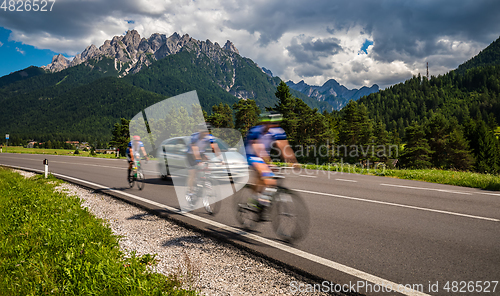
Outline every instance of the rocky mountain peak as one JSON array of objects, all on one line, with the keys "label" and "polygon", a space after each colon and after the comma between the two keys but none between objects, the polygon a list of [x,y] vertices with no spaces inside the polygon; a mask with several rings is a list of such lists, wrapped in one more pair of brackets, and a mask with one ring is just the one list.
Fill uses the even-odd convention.
[{"label": "rocky mountain peak", "polygon": [[155,33],[148,38],[141,38],[140,34],[135,30],[130,30],[121,36],[115,36],[110,40],[106,40],[99,48],[94,45],[90,45],[81,53],[76,55],[72,61],[68,60],[61,55],[54,56],[52,63],[43,68],[54,72],[86,62],[92,59],[99,60],[105,57],[115,59],[115,68],[122,76],[140,71],[144,66],[148,66],[155,60],[161,59],[169,55],[177,53],[184,49],[198,53],[203,52],[210,58],[216,62],[220,62],[222,54],[230,57],[234,54],[240,54],[232,42],[228,40],[222,49],[218,43],[213,44],[210,40],[200,41],[192,38],[187,34],[181,36],[175,31],[169,38],[165,34]]},{"label": "rocky mountain peak", "polygon": [[225,49],[225,50],[239,54],[239,51],[238,50],[231,41],[227,40],[227,41],[224,46],[223,49]]},{"label": "rocky mountain peak", "polygon": [[375,84],[369,88],[365,86],[359,89],[350,89],[340,84],[334,79],[330,79],[321,86],[309,85],[303,81],[303,80],[296,84],[291,80],[286,83],[289,87],[319,101],[326,101],[336,109],[339,110],[346,105],[349,100],[357,100],[362,97],[378,91],[379,87]]},{"label": "rocky mountain peak", "polygon": [[52,59],[52,63],[46,66],[41,67],[52,72],[55,72],[60,71],[70,66],[70,60],[69,60],[61,54],[57,54],[59,55],[55,55]]},{"label": "rocky mountain peak", "polygon": [[141,38],[139,34],[136,30],[128,30],[126,34],[122,39],[122,41],[127,47],[128,48],[136,50],[138,47],[141,41]]}]

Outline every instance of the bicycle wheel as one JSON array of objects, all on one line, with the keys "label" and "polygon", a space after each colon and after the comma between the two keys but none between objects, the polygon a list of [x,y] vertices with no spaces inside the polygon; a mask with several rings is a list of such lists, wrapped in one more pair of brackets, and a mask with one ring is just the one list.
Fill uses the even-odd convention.
[{"label": "bicycle wheel", "polygon": [[128,181],[130,189],[131,187],[132,189],[135,183],[135,178],[134,176],[135,172],[133,171],[132,170],[131,175],[128,176]]},{"label": "bicycle wheel", "polygon": [[254,192],[250,185],[246,185],[234,195],[234,207],[236,211],[236,219],[241,226],[246,229],[250,230],[254,229],[256,225],[259,220],[259,212],[255,205],[255,201],[256,203]]},{"label": "bicycle wheel", "polygon": [[145,180],[144,174],[141,168],[137,170],[137,185],[139,189],[139,190],[143,190],[143,189],[145,185],[144,178]]},{"label": "bicycle wheel", "polygon": [[214,179],[207,179],[203,187],[203,204],[206,210],[210,215],[214,215],[218,213],[220,209],[221,205],[221,201],[217,200],[221,193],[219,191],[220,189],[218,181]]},{"label": "bicycle wheel", "polygon": [[294,242],[303,238],[307,233],[309,226],[309,214],[304,201],[298,194],[293,191],[283,187],[279,187],[273,198],[273,203],[271,211],[272,225],[273,229],[278,237],[283,240],[289,242]]}]

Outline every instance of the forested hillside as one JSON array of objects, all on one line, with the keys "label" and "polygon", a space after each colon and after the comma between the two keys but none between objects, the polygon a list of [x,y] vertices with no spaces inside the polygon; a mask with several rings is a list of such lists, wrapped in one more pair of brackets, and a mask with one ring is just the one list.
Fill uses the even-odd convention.
[{"label": "forested hillside", "polygon": [[[196,89],[203,108],[208,114],[212,113],[212,106],[221,103],[234,104],[241,98],[253,98],[261,109],[272,106],[277,102],[274,92],[281,78],[268,76],[251,60],[240,56],[237,52],[225,50],[211,43],[193,40],[178,52],[157,60],[146,54],[150,59],[149,67],[144,67],[138,73],[119,78],[124,75],[127,64],[119,64],[116,59],[105,56],[86,60],[80,64],[52,73],[36,67],[31,67],[0,78],[0,134],[11,133],[11,142],[17,140],[21,143],[30,139],[43,140],[85,140],[93,137],[107,142],[111,135],[110,130],[114,123],[122,117],[129,118],[144,108],[160,100]],[[298,94],[310,105],[325,110],[333,109],[326,103],[316,101],[304,95]]]},{"label": "forested hillside", "polygon": [[429,81],[427,78],[418,76],[379,92],[363,98],[358,101],[366,105],[370,113],[370,117],[376,122],[381,121],[387,126],[388,130],[397,129],[400,135],[404,137],[404,129],[414,121],[420,124],[425,124],[434,113],[440,113],[449,118],[456,118],[461,124],[466,117],[480,118],[486,121],[491,113],[498,119],[500,115],[500,66],[487,66],[468,70],[463,74],[458,74],[454,71],[438,77],[432,77]]},{"label": "forested hillside", "polygon": [[466,70],[483,66],[500,65],[500,36],[496,41],[492,42],[488,47],[483,50],[477,55],[468,61],[459,66],[456,71],[457,73],[462,74],[466,72]]},{"label": "forested hillside", "polygon": [[40,141],[77,139],[83,141],[95,140],[108,141],[110,137],[110,130],[114,123],[121,117],[130,118],[142,109],[167,97],[155,94],[133,86],[114,77],[106,77],[91,83],[65,90],[61,84],[23,94],[17,96],[0,99],[2,107],[0,111],[2,129],[11,134],[12,142],[19,138],[26,139],[36,139]]},{"label": "forested hillside", "polygon": [[[193,51],[185,50],[173,55],[168,56],[156,62],[136,74],[126,76],[124,80],[144,89],[167,96],[174,96],[188,91],[197,90],[198,96],[204,110],[211,114],[212,105],[223,103],[233,104],[239,100],[235,95],[253,99],[261,109],[274,105],[277,101],[274,95],[277,86],[281,80],[279,77],[271,77],[261,71],[255,63],[249,59],[238,56],[234,57],[234,61],[227,59],[215,62],[204,54]],[[310,107],[317,107],[322,110],[332,110],[327,103],[317,101],[297,92],[295,94],[305,101]]]}]

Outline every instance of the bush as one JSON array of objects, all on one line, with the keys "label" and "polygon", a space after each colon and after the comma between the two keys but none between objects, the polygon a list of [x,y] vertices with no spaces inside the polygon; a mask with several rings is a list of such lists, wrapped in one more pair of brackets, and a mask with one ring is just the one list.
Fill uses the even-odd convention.
[{"label": "bush", "polygon": [[79,150],[77,149],[75,149],[74,154],[80,154]]}]

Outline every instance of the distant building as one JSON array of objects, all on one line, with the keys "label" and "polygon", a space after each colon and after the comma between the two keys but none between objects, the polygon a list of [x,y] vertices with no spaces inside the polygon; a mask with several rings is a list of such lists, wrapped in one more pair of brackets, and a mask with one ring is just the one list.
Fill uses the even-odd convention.
[{"label": "distant building", "polygon": [[31,141],[27,144],[27,148],[34,148],[34,145],[38,142],[32,141]]},{"label": "distant building", "polygon": [[99,154],[112,154],[116,153],[116,148],[111,148],[113,149],[96,149],[95,152]]}]

